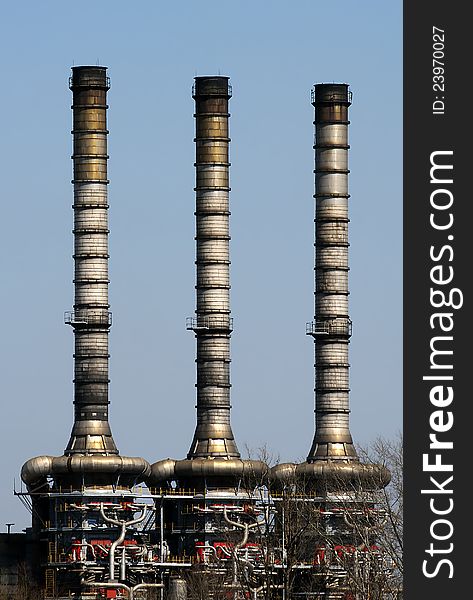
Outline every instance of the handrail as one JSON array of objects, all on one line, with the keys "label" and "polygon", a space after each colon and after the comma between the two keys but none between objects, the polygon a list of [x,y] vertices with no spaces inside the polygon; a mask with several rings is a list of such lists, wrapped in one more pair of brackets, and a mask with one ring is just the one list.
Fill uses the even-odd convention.
[{"label": "handrail", "polygon": [[336,318],[322,319],[317,319],[314,321],[306,323],[306,334],[314,336],[323,335],[343,335],[352,336],[352,319],[335,317]]},{"label": "handrail", "polygon": [[103,79],[95,77],[93,78],[80,78],[80,83],[76,80],[75,82],[73,76],[69,76],[69,88],[71,89],[74,87],[90,87],[105,88],[110,89],[110,77],[108,76],[105,77],[105,82],[103,82]]},{"label": "handrail", "polygon": [[200,330],[220,329],[232,331],[233,329],[233,318],[216,315],[217,316],[195,317],[186,317],[186,329],[195,331]]},{"label": "handrail", "polygon": [[112,326],[112,312],[108,310],[106,314],[83,314],[83,311],[64,311],[64,323],[71,325],[87,325]]}]

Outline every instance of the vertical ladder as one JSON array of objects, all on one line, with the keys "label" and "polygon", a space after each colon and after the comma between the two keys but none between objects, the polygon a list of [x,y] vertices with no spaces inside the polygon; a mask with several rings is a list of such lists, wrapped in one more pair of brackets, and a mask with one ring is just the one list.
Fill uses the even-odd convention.
[{"label": "vertical ladder", "polygon": [[55,582],[56,584],[55,569],[46,569],[45,574],[45,598],[55,598]]}]

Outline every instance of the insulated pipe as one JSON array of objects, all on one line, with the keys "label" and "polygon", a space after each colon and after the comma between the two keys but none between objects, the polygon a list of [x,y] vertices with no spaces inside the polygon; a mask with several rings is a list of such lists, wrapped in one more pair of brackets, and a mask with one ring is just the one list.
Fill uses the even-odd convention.
[{"label": "insulated pipe", "polygon": [[232,320],[230,316],[229,247],[229,171],[228,102],[231,95],[231,87],[227,77],[216,76],[212,77],[196,77],[193,89],[195,104],[196,132],[196,188],[196,317],[188,320],[187,327],[195,332],[197,343],[196,361],[197,381],[197,424],[193,440],[187,459],[217,457],[230,459],[240,457],[234,438],[230,423],[230,337],[232,329]]},{"label": "insulated pipe", "polygon": [[122,549],[122,558],[120,566],[120,579],[125,582],[126,574],[126,549],[124,546]]},{"label": "insulated pipe", "polygon": [[113,582],[87,582],[82,580],[81,584],[85,587],[96,588],[101,588],[117,590],[125,590],[128,594],[128,600],[134,600],[135,596],[134,597],[135,592],[145,589],[159,588],[162,589],[164,588],[164,584],[152,583],[142,583],[135,585],[131,587],[123,583]]},{"label": "insulated pipe", "polygon": [[[147,505],[142,505],[143,513],[135,519],[127,521],[115,519],[109,517],[105,515],[103,503],[100,503],[100,512],[103,519],[107,522],[115,525],[121,528],[119,537],[111,544],[109,555],[109,582],[111,583],[115,582],[115,552],[118,546],[122,544],[126,535],[126,528],[141,522],[145,519],[147,512]],[[124,568],[123,563],[122,565],[122,571]]]},{"label": "insulated pipe", "polygon": [[107,159],[107,92],[110,86],[106,67],[92,66],[72,67],[70,86],[73,96],[73,129],[74,241],[74,258],[75,266],[74,279],[75,293],[74,310],[65,314],[65,322],[73,326],[75,339],[74,394],[75,418],[71,436],[64,454],[118,454],[112,435],[108,420],[109,355],[108,340],[111,318],[108,295],[108,236]]},{"label": "insulated pipe", "polygon": [[312,103],[315,109],[315,276],[315,320],[307,326],[307,333],[313,336],[315,344],[315,402],[316,428],[313,443],[306,461],[327,460],[358,460],[349,429],[349,376],[348,347],[351,334],[351,323],[348,311],[348,200],[349,196],[348,189],[348,108],[351,103],[351,93],[346,84],[317,84],[312,91]]},{"label": "insulated pipe", "polygon": [[238,529],[243,529],[243,537],[235,546],[233,550],[233,576],[232,585],[236,585],[238,582],[237,572],[238,564],[237,565],[238,558],[237,554],[240,549],[244,547],[248,540],[249,530],[254,528],[258,526],[257,522],[249,524],[250,523],[242,523],[232,520],[228,517],[227,510],[225,504],[223,508],[223,513],[224,519],[227,523]]},{"label": "insulated pipe", "polygon": [[131,487],[137,483],[149,477],[151,471],[149,463],[145,459],[138,457],[127,457],[115,455],[105,456],[75,454],[71,456],[64,455],[59,457],[47,456],[39,456],[28,460],[23,466],[21,472],[21,478],[31,491],[35,491],[48,484],[48,476],[54,476],[56,484],[65,486],[73,484],[82,486],[87,485],[113,485],[121,487]]}]

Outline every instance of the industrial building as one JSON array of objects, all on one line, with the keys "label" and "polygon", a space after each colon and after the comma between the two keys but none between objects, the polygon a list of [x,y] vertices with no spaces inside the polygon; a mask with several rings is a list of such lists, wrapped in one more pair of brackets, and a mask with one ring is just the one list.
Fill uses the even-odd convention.
[{"label": "industrial building", "polygon": [[[315,115],[315,316],[305,331],[315,342],[315,436],[305,462],[268,465],[262,460],[242,459],[230,423],[230,340],[233,328],[230,305],[229,104],[233,92],[227,76],[195,77],[192,93],[195,103],[195,131],[196,309],[186,326],[196,337],[196,430],[184,459],[126,457],[119,454],[108,421],[109,355],[108,338],[112,320],[108,296],[108,259],[107,93],[110,85],[105,66],[72,67],[74,230],[74,305],[64,316],[74,333],[74,424],[62,456],[38,456],[24,463],[21,476],[26,488],[16,493],[32,512],[32,527],[24,534],[17,534],[15,556],[22,556],[30,584],[45,598],[234,598],[314,598],[322,600],[352,600],[366,596],[350,584],[354,570],[371,581],[388,570],[375,535],[381,519],[374,494],[390,482],[385,467],[360,462],[349,429],[349,373],[348,350],[352,327],[348,309],[348,130],[351,93],[347,84],[317,84],[311,92]],[[8,560],[9,546],[1,545],[0,569],[9,569],[11,587],[15,584],[15,560]]]}]

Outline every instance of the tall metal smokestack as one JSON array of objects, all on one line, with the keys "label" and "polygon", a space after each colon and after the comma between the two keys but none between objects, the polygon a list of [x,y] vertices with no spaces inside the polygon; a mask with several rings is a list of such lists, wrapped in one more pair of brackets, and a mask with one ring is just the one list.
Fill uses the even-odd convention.
[{"label": "tall metal smokestack", "polygon": [[[108,278],[107,121],[107,92],[110,86],[106,68],[97,66],[72,67],[72,76],[69,81],[73,96],[73,148],[75,297],[73,311],[65,313],[65,321],[72,325],[75,334],[74,373],[74,422],[70,438],[63,456],[42,455],[29,459],[22,467],[21,476],[31,498],[33,519],[32,528],[37,554],[34,560],[37,578],[47,597],[68,596],[83,597],[99,584],[113,588],[118,565],[111,549],[108,573],[103,566],[103,556],[95,551],[96,544],[106,544],[117,537],[116,524],[137,522],[135,513],[140,510],[144,519],[146,509],[137,500],[134,486],[148,477],[151,471],[149,463],[144,458],[120,456],[113,440],[108,420],[108,360],[108,336],[111,323],[108,295]],[[155,569],[149,563],[146,569],[123,550],[119,575],[123,584],[148,582]],[[121,540],[125,543],[137,544],[140,538],[133,529],[123,530]],[[60,561],[64,568],[56,568]]]},{"label": "tall metal smokestack", "polygon": [[185,460],[166,459],[152,463],[148,482],[151,487],[176,481],[179,487],[219,492],[235,489],[243,477],[261,476],[268,468],[262,461],[241,459],[230,424],[230,339],[233,327],[230,311],[229,206],[229,120],[228,105],[232,92],[228,77],[220,76],[195,77],[192,93],[195,103],[196,135],[196,187],[196,306],[195,317],[187,318],[187,328],[195,332],[197,344],[196,359],[197,385],[197,423],[192,443]]},{"label": "tall metal smokestack", "polygon": [[[172,556],[191,557],[191,562],[212,562],[220,556],[218,548],[236,547],[239,525],[246,530],[244,542],[238,541],[239,547],[246,544],[256,546],[252,532],[255,524],[243,523],[262,496],[250,493],[263,479],[268,468],[262,461],[241,459],[230,424],[230,338],[232,330],[230,311],[229,240],[229,158],[228,103],[232,94],[228,76],[195,77],[192,94],[195,101],[196,185],[196,316],[187,319],[187,328],[194,331],[197,343],[196,360],[197,382],[197,423],[191,447],[185,460],[165,459],[153,463],[147,483],[156,499],[157,526],[162,545],[166,544]],[[171,583],[169,593],[177,595]],[[216,590],[210,582],[210,590]]]},{"label": "tall metal smokestack", "polygon": [[74,276],[75,295],[74,310],[65,314],[65,321],[73,326],[75,336],[74,371],[74,396],[75,416],[71,436],[64,454],[118,454],[108,421],[108,391],[109,385],[108,362],[109,358],[108,341],[111,317],[108,295],[108,234],[107,159],[107,94],[110,84],[105,67],[82,66],[73,68],[69,86],[73,94],[73,126],[74,244],[75,271]]},{"label": "tall metal smokestack", "polygon": [[195,104],[196,134],[195,138],[196,148],[196,276],[196,317],[188,320],[187,327],[195,332],[197,343],[197,426],[187,459],[211,457],[240,458],[230,423],[230,339],[232,328],[230,313],[229,240],[229,154],[228,103],[231,96],[231,87],[227,77],[209,77],[196,77],[193,89]]},{"label": "tall metal smokestack", "polygon": [[317,84],[312,91],[312,103],[315,109],[315,247],[315,321],[308,324],[307,333],[314,337],[315,347],[315,402],[316,428],[313,443],[306,461],[311,462],[320,459],[358,460],[349,429],[349,376],[348,347],[351,334],[351,323],[348,310],[348,222],[348,173],[348,108],[351,103],[351,93],[346,84]]},{"label": "tall metal smokestack", "polygon": [[305,463],[281,463],[270,470],[275,485],[284,484],[296,475],[317,490],[329,490],[341,485],[360,486],[365,490],[383,487],[389,482],[390,474],[382,465],[360,463],[349,431],[349,373],[348,348],[352,330],[348,309],[348,222],[348,149],[348,111],[352,97],[348,84],[315,84],[311,97],[315,112],[315,309],[315,320],[307,324],[306,333],[313,336],[315,344],[315,436]]},{"label": "tall metal smokestack", "polygon": [[47,478],[53,476],[53,486],[115,485],[128,486],[142,480],[149,472],[149,464],[142,457],[120,457],[112,436],[108,418],[109,359],[108,338],[111,321],[108,294],[108,260],[107,137],[107,92],[110,86],[106,67],[96,66],[74,66],[69,82],[73,95],[73,117],[74,253],[75,268],[74,279],[75,291],[74,310],[65,313],[65,321],[73,326],[75,335],[74,372],[74,422],[70,438],[62,457],[38,456],[27,461],[22,467],[22,479],[31,489],[42,485],[46,490],[51,483]]}]

